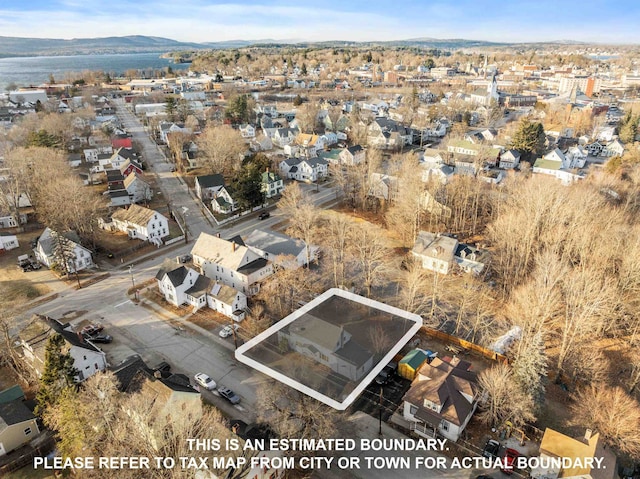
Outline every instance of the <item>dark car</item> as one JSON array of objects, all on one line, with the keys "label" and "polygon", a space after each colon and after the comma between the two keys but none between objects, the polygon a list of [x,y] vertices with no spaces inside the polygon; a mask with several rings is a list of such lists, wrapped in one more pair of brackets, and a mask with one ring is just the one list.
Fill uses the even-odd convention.
[{"label": "dark car", "polygon": [[392,378],[397,370],[397,363],[392,361],[386,365],[380,373],[376,376],[375,381],[378,385],[383,385],[389,382]]},{"label": "dark car", "polygon": [[98,335],[92,336],[88,338],[88,340],[94,343],[102,343],[104,344],[111,343],[113,339],[110,335],[106,334],[100,334]]},{"label": "dark car", "polygon": [[192,260],[192,256],[189,254],[185,254],[180,257],[180,262],[183,263],[187,263]]},{"label": "dark car", "polygon": [[233,404],[237,404],[240,402],[240,398],[229,388],[223,386],[219,388],[218,387],[218,392],[222,397],[226,399]]},{"label": "dark car", "polygon": [[172,369],[171,368],[170,364],[165,361],[163,361],[159,363],[159,364],[152,368],[153,371],[168,372]]},{"label": "dark car", "polygon": [[486,458],[497,458],[500,448],[500,443],[495,440],[491,439],[487,441],[482,452],[482,456]]},{"label": "dark car", "polygon": [[102,325],[98,324],[91,324],[84,326],[81,330],[81,334],[85,336],[94,336],[103,331],[104,327]]},{"label": "dark car", "polygon": [[270,213],[268,212],[262,212],[258,217],[259,220],[263,220],[270,217]]},{"label": "dark car", "polygon": [[504,461],[503,460],[504,467],[501,468],[501,471],[509,475],[513,473],[514,468],[514,464],[517,458],[521,454],[516,450],[511,448],[507,448],[505,452]]},{"label": "dark car", "polygon": [[31,259],[30,264],[32,270],[37,270],[41,269],[42,265],[39,262],[32,260]]}]

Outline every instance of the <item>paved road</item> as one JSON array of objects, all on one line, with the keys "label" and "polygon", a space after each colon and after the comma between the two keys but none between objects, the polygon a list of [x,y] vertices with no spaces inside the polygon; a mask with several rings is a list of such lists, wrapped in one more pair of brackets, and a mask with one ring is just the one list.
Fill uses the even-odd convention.
[{"label": "paved road", "polygon": [[164,199],[171,202],[172,207],[183,212],[191,237],[196,238],[202,231],[211,233],[213,229],[201,211],[199,205],[190,194],[187,186],[176,174],[171,172],[171,165],[156,144],[149,137],[142,124],[125,105],[124,100],[118,98],[116,102],[117,114],[125,129],[131,134],[134,141],[142,147],[141,156],[157,175],[160,190]]}]

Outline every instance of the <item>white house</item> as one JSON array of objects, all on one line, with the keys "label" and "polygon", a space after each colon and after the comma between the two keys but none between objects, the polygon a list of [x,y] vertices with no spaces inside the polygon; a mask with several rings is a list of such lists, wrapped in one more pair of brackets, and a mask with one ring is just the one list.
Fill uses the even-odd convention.
[{"label": "white house", "polygon": [[216,193],[225,185],[223,176],[219,174],[196,176],[195,181],[195,189],[197,197],[201,200],[210,200],[214,198]]},{"label": "white house", "polygon": [[[91,251],[79,244],[80,240],[75,232],[70,231],[61,235],[47,227],[38,239],[34,253],[38,261],[50,268],[52,268],[64,257],[67,263],[66,271],[70,273],[74,273],[94,266]],[[65,246],[59,249],[63,253],[58,253],[58,243]]]},{"label": "white house", "polygon": [[241,133],[242,138],[246,138],[250,139],[255,138],[255,129],[252,125],[248,124],[244,124],[239,127],[240,134]]},{"label": "white house", "polygon": [[37,375],[41,376],[44,370],[46,344],[49,337],[56,333],[61,335],[65,341],[67,351],[74,360],[73,365],[78,372],[76,378],[78,382],[84,381],[98,372],[105,370],[108,365],[105,354],[97,345],[86,339],[78,332],[74,331],[69,323],[62,323],[58,320],[44,316],[35,315],[33,321],[20,334],[22,352],[27,362],[35,371]]},{"label": "white house", "polygon": [[449,440],[457,441],[475,411],[478,401],[478,391],[476,374],[470,370],[471,364],[454,356],[448,363],[437,357],[429,363],[425,362],[417,371],[415,379],[404,397],[403,413],[404,419],[410,422],[410,429],[422,437],[434,437],[436,432]]},{"label": "white house", "polygon": [[412,255],[420,261],[423,268],[443,274],[448,274],[455,263],[454,257],[459,242],[454,238],[424,231],[419,231],[415,244],[412,250]]},{"label": "white house", "polygon": [[4,213],[0,211],[0,229],[13,228],[17,227],[21,224],[25,224],[27,221],[27,214],[17,214],[19,215],[14,214]]},{"label": "white house", "polygon": [[306,181],[315,182],[322,178],[328,176],[328,163],[325,159],[319,158],[299,159],[301,158],[291,158],[280,162],[280,171],[283,176],[289,179],[294,179],[300,181]]},{"label": "white house", "polygon": [[206,284],[196,284],[201,275],[194,270],[183,265],[170,261],[166,261],[155,276],[159,290],[168,302],[178,307],[188,302],[193,306],[196,310],[206,305],[206,293],[210,284],[210,280],[203,277]]},{"label": "white house", "polygon": [[233,191],[232,187],[227,186],[223,186],[216,192],[211,202],[211,209],[215,212],[223,214],[228,214],[238,209],[237,201],[232,197]]},{"label": "white house", "polygon": [[274,273],[272,263],[251,250],[241,243],[235,240],[231,241],[222,239],[205,233],[201,233],[191,252],[194,265],[200,269],[201,274],[227,285],[248,295],[256,294],[259,289],[258,283]]},{"label": "white house", "polygon": [[124,180],[124,187],[130,199],[130,203],[138,203],[151,200],[153,192],[151,186],[135,171],[128,174]]},{"label": "white house", "polygon": [[0,253],[19,247],[19,243],[16,235],[8,235],[0,234]]},{"label": "white house", "polygon": [[256,253],[260,256],[286,269],[295,269],[303,266],[307,264],[307,253],[309,256],[309,260],[312,261],[316,259],[318,254],[319,246],[310,245],[308,253],[305,242],[299,239],[295,239],[281,233],[275,231],[268,228],[253,230],[244,240],[245,245],[252,251]]},{"label": "white house", "polygon": [[584,177],[579,173],[575,173],[570,170],[571,166],[571,162],[558,148],[548,153],[543,158],[538,158],[534,164],[532,171],[536,174],[543,174],[552,176],[560,180],[563,184],[567,185]]},{"label": "white house", "polygon": [[163,215],[154,210],[133,204],[127,209],[120,209],[113,213],[112,218],[112,223],[114,228],[119,231],[126,232],[130,238],[139,239],[150,242],[158,246],[162,243],[162,238],[169,235],[169,230],[168,219]]},{"label": "white house", "polygon": [[231,287],[218,282],[215,282],[210,289],[207,298],[207,303],[208,307],[238,322],[243,320],[245,316],[245,311],[247,307],[247,296],[243,293]]},{"label": "white house", "polygon": [[364,148],[360,145],[355,145],[344,149],[339,153],[340,164],[351,166],[362,163],[366,158],[366,154]]},{"label": "white house", "polygon": [[619,139],[615,139],[606,145],[602,150],[601,155],[607,157],[620,156],[624,155],[625,147]]},{"label": "white house", "polygon": [[499,162],[499,167],[503,169],[512,169],[516,168],[519,164],[521,155],[519,151],[511,149],[504,152],[500,155]]}]

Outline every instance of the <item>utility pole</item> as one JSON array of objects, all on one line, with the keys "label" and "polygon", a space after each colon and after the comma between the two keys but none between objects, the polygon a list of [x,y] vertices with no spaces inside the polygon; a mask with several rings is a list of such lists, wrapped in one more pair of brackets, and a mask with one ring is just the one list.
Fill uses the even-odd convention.
[{"label": "utility pole", "polygon": [[129,269],[130,277],[131,277],[132,287],[136,288],[135,287],[135,283],[133,274],[132,265],[129,265]]}]

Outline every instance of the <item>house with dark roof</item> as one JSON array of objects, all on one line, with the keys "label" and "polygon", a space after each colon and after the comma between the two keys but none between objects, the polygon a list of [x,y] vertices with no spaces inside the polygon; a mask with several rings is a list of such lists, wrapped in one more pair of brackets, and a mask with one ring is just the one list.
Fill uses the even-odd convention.
[{"label": "house with dark roof", "polygon": [[211,207],[212,211],[222,214],[229,214],[237,210],[238,206],[237,202],[234,197],[235,190],[230,186],[222,186],[215,194],[211,201]]},{"label": "house with dark roof", "polygon": [[[78,235],[71,230],[61,235],[47,227],[38,239],[34,253],[38,261],[52,269],[64,256],[67,264],[65,272],[74,273],[94,266],[91,251],[81,245]],[[63,249],[64,253],[58,253]]]},{"label": "house with dark roof", "polygon": [[262,257],[243,244],[204,233],[201,233],[192,249],[193,263],[199,269],[200,273],[219,282],[231,287],[248,295],[256,294],[259,289],[259,282],[273,274],[273,266],[272,262]]},{"label": "house with dark roof", "polygon": [[286,340],[290,348],[295,351],[311,358],[350,380],[358,381],[372,369],[374,357],[373,353],[360,345],[344,327],[335,325],[308,313],[278,332],[278,340]]},{"label": "house with dark roof", "polygon": [[30,442],[40,432],[37,424],[37,420],[32,410],[25,401],[24,391],[17,385],[0,392],[0,456],[3,456],[20,447]]},{"label": "house with dark roof", "polygon": [[470,420],[477,406],[479,398],[476,373],[470,370],[471,364],[456,357],[452,358],[446,357],[442,359],[436,357],[429,363],[424,363],[418,370],[410,388],[404,396],[403,416],[411,424],[409,428],[420,436],[432,437],[437,433],[452,441],[456,441]]},{"label": "house with dark roof", "polygon": [[133,204],[127,209],[120,209],[113,213],[110,223],[103,223],[103,227],[127,233],[130,238],[135,239],[140,239],[158,245],[162,244],[162,238],[169,236],[169,230],[168,219],[160,213],[154,210],[138,205]]},{"label": "house with dark roof", "polygon": [[360,145],[354,145],[349,147],[342,150],[339,155],[340,161],[341,164],[351,166],[359,164],[365,161],[366,156],[364,148]]},{"label": "house with dark roof", "polygon": [[328,176],[328,161],[319,157],[314,158],[303,159],[299,158],[292,158],[281,161],[279,166],[281,175],[289,179],[294,179],[300,181],[309,181],[314,182],[324,177]]},{"label": "house with dark roof", "polygon": [[[168,302],[176,306],[180,306],[187,303],[187,290],[191,290],[190,299],[196,303],[191,305],[196,309],[206,305],[206,287],[202,288],[202,284],[196,285],[199,275],[196,271],[181,264],[166,259],[156,275],[157,284],[160,291]],[[199,293],[191,289],[195,286]]]},{"label": "house with dark roof", "polygon": [[410,145],[413,140],[413,134],[412,130],[393,120],[385,117],[377,117],[368,127],[367,143],[373,147],[385,150],[391,150],[400,149],[404,146]]},{"label": "house with dark roof", "polygon": [[55,334],[61,335],[65,339],[66,350],[74,360],[74,366],[78,372],[75,380],[80,382],[105,369],[108,365],[105,354],[98,346],[87,339],[79,332],[74,331],[69,323],[62,323],[58,320],[43,315],[34,315],[31,322],[20,334],[20,340],[23,356],[28,364],[33,368],[38,376],[42,375],[45,359],[45,350],[49,337]]},{"label": "house with dark roof", "polygon": [[207,277],[188,267],[170,260],[166,260],[156,275],[157,282],[159,290],[166,300],[175,306],[179,307],[185,304],[192,306],[195,311],[206,306],[236,321],[244,320],[247,298],[245,294],[231,287]]},{"label": "house with dark roof", "polygon": [[212,175],[208,175],[196,176],[195,181],[195,190],[196,194],[200,200],[209,200],[213,199],[215,195],[225,184],[223,176],[219,174],[214,174]]},{"label": "house with dark roof", "polygon": [[[163,446],[164,436],[162,426],[169,422],[170,416],[172,421],[178,421],[182,418],[199,419],[202,415],[202,400],[199,392],[190,386],[189,378],[181,374],[162,375],[151,370],[138,355],[129,358],[113,369],[114,373],[120,384],[119,388],[122,392],[139,395],[141,404],[145,404],[145,417],[139,417],[139,411],[130,408],[125,411],[132,419],[129,428],[143,428],[144,435],[149,438],[153,446],[158,450]],[[148,421],[149,417],[155,418],[152,424]]]},{"label": "house with dark roof", "polygon": [[520,152],[514,149],[510,149],[500,154],[499,159],[499,167],[503,169],[512,169],[516,168],[519,164],[521,156]]}]

